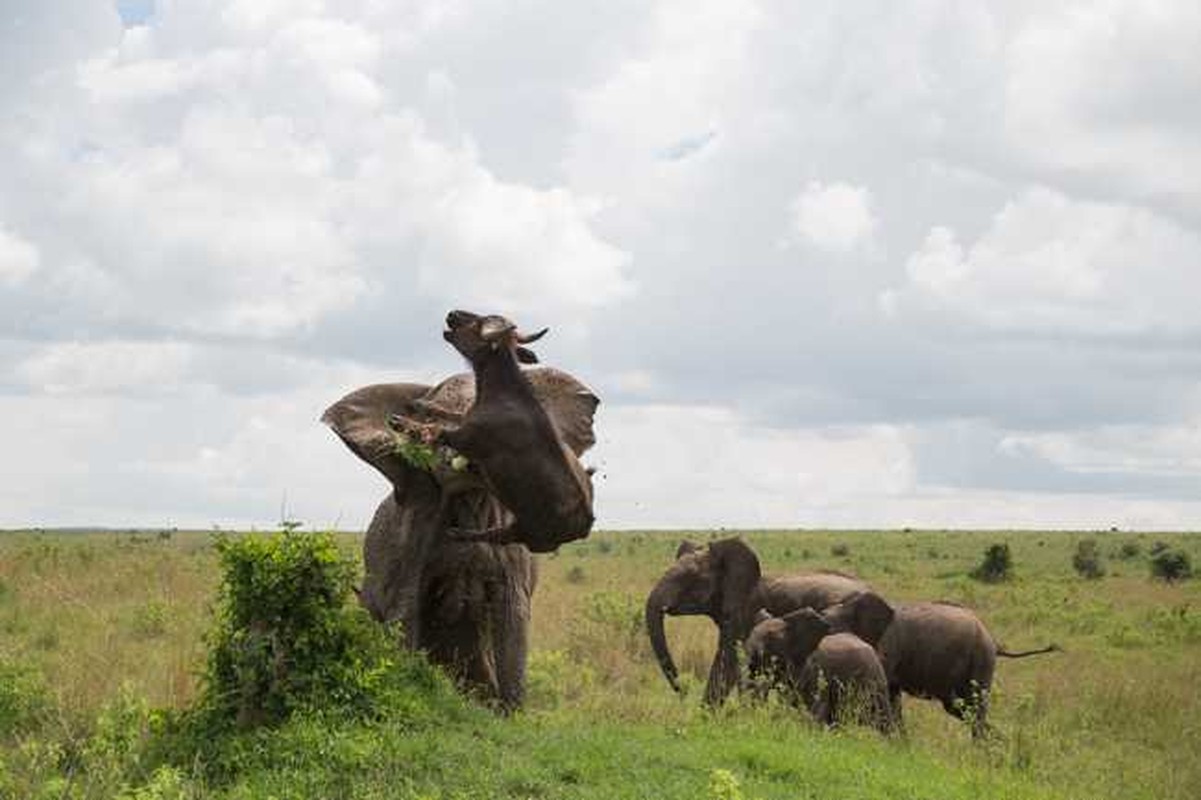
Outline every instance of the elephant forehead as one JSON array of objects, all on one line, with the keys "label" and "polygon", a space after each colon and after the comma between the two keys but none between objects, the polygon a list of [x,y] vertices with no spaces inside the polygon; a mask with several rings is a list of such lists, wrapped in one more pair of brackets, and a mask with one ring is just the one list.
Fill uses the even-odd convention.
[{"label": "elephant forehead", "polygon": [[428,391],[424,399],[450,411],[465,413],[475,401],[475,383],[473,375],[469,373],[458,373],[447,378]]},{"label": "elephant forehead", "polygon": [[777,640],[783,636],[785,628],[785,622],[781,619],[777,618],[773,618],[759,623],[751,631],[750,638],[757,642],[764,642]]}]

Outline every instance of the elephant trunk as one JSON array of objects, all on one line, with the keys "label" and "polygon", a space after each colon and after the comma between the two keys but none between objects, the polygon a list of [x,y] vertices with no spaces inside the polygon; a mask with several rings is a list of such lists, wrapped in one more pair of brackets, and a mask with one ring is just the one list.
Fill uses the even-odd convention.
[{"label": "elephant trunk", "polygon": [[681,692],[678,677],[678,673],[667,644],[664,626],[664,618],[671,601],[671,588],[661,582],[652,591],[647,600],[645,614],[647,628],[655,656],[664,675],[674,691]]}]

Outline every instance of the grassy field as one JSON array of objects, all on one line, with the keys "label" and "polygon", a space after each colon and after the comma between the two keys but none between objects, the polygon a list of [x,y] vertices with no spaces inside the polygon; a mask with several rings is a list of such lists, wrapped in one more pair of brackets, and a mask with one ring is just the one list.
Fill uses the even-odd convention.
[{"label": "grassy field", "polygon": [[[527,712],[507,721],[466,707],[444,719],[385,722],[370,726],[302,718],[247,747],[242,772],[220,786],[204,786],[185,767],[129,762],[128,746],[118,773],[107,774],[95,742],[122,738],[113,729],[153,730],[156,709],[183,709],[195,696],[217,577],[216,559],[207,533],[0,534],[0,796],[108,797],[125,790],[128,797],[788,797],[976,797],[1192,798],[1201,777],[1201,580],[1169,584],[1150,579],[1146,555],[1157,540],[1182,549],[1201,564],[1201,538],[1198,534],[1003,532],[744,532],[770,574],[828,567],[859,574],[894,602],[948,598],[976,609],[1000,641],[1017,650],[1057,642],[1064,653],[999,664],[992,717],[1000,735],[981,746],[933,703],[906,699],[907,739],[887,742],[862,731],[826,733],[786,708],[732,705],[715,715],[699,710],[700,692],[715,643],[715,629],[707,619],[668,619],[668,636],[689,692],[682,702],[671,693],[653,661],[640,618],[646,592],[671,561],[682,533],[601,533],[542,559],[535,601]],[[1014,576],[1002,584],[982,584],[967,576],[989,544],[1006,542],[1013,552]],[[1070,563],[1079,539],[1097,539],[1107,575],[1091,581],[1078,576]],[[358,554],[359,536],[339,537],[347,552]]]}]

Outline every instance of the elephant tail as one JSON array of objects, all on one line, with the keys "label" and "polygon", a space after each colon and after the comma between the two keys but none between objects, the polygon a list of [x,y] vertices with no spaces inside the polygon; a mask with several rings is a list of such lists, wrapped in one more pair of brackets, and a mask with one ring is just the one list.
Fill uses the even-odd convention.
[{"label": "elephant tail", "polygon": [[1014,652],[1008,651],[1001,647],[997,648],[997,655],[1009,658],[1018,658],[1055,652],[1060,652],[1061,648],[1056,644],[1051,644],[1046,647],[1032,650]]}]

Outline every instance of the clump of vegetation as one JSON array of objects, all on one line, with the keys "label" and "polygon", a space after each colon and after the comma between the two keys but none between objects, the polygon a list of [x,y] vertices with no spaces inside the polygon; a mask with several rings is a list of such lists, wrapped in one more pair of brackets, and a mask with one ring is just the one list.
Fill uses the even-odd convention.
[{"label": "clump of vegetation", "polygon": [[1105,575],[1105,569],[1099,546],[1095,539],[1085,539],[1078,542],[1072,561],[1073,567],[1079,575],[1087,579],[1097,579]]},{"label": "clump of vegetation", "polygon": [[744,795],[741,790],[740,784],[733,772],[726,769],[711,769],[709,777],[709,797],[713,800],[744,800]]},{"label": "clump of vegetation", "polygon": [[346,604],[354,574],[354,563],[339,552],[332,535],[286,532],[268,536],[221,537],[217,540],[221,577],[214,627],[208,636],[209,648],[201,706],[211,716],[245,727],[280,722],[298,708],[323,706],[369,712],[386,688],[394,666],[395,645],[359,608]]},{"label": "clump of vegetation", "polygon": [[1169,582],[1174,582],[1192,577],[1192,568],[1190,558],[1186,552],[1168,547],[1153,550],[1154,554],[1150,560],[1151,573],[1153,577]]},{"label": "clump of vegetation", "polygon": [[393,430],[393,451],[411,466],[422,471],[431,472],[442,464],[457,472],[462,472],[470,465],[467,458],[448,446],[435,446],[429,443],[415,439],[401,432]]},{"label": "clump of vegetation", "polygon": [[850,553],[850,546],[844,543],[836,543],[831,548],[831,554],[836,557],[847,557]]},{"label": "clump of vegetation", "polygon": [[0,739],[24,732],[37,726],[50,705],[49,695],[42,675],[30,666],[0,655]]},{"label": "clump of vegetation", "polygon": [[578,565],[574,565],[567,571],[565,578],[569,584],[578,585],[584,583],[586,578],[585,572],[582,566]]},{"label": "clump of vegetation", "polygon": [[154,599],[134,609],[130,623],[130,627],[135,638],[144,640],[156,638],[166,633],[167,629],[167,607],[161,602]]},{"label": "clump of vegetation", "polygon": [[977,580],[988,583],[1004,582],[1012,576],[1012,558],[1009,546],[1005,543],[990,545],[986,550],[982,562],[969,574]]},{"label": "clump of vegetation", "polygon": [[1141,553],[1141,548],[1137,541],[1126,541],[1120,546],[1115,556],[1121,560],[1131,560],[1138,557]]}]

